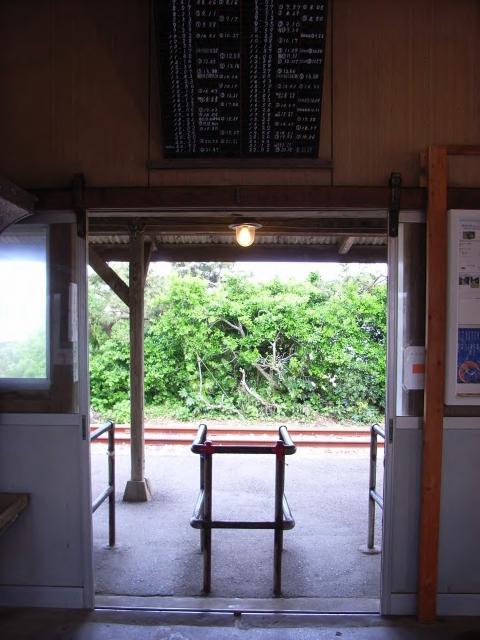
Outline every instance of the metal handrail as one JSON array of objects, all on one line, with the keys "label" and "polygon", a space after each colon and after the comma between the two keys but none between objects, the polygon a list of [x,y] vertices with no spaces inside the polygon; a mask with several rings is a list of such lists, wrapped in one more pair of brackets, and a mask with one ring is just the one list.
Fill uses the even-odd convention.
[{"label": "metal handrail", "polygon": [[93,514],[108,497],[109,507],[109,546],[112,547],[115,545],[115,536],[116,532],[115,525],[115,425],[112,421],[108,421],[94,432],[90,436],[90,441],[93,441],[106,432],[108,432],[108,447],[107,451],[108,461],[108,487],[103,491],[93,500],[92,509]]},{"label": "metal handrail", "polygon": [[205,441],[207,436],[207,425],[201,423],[198,428],[197,433],[190,449],[195,453],[200,453],[199,447],[201,447]]},{"label": "metal handrail", "polygon": [[375,516],[375,508],[377,504],[383,511],[383,497],[376,491],[377,460],[378,440],[378,435],[385,440],[385,431],[377,422],[370,427],[371,438],[370,443],[370,464],[369,487],[368,527],[367,542],[367,551],[374,551]]},{"label": "metal handrail", "polygon": [[[269,529],[274,530],[274,565],[273,590],[276,595],[281,595],[282,556],[283,546],[283,532],[295,527],[295,521],[293,517],[284,492],[285,474],[285,455],[295,454],[296,448],[289,434],[286,426],[280,426],[278,439],[275,446],[228,445],[215,445],[207,439],[208,431],[206,424],[200,424],[195,438],[191,447],[192,452],[200,454],[200,489],[190,523],[192,527],[200,529],[200,547],[204,557],[203,570],[203,591],[208,594],[211,589],[211,535],[212,529]],[[276,458],[275,489],[275,518],[271,521],[228,521],[212,519],[212,454],[275,454]]]},{"label": "metal handrail", "polygon": [[[208,446],[212,453],[223,454],[258,454],[262,455],[275,453],[279,442],[283,447],[284,455],[291,455],[296,452],[296,448],[289,434],[286,426],[282,425],[279,429],[279,439],[274,447],[266,445],[256,446],[258,445],[215,445],[211,442],[208,442]],[[207,426],[204,424],[200,424],[196,435],[191,447],[191,452],[199,454],[204,453],[207,442]]]}]

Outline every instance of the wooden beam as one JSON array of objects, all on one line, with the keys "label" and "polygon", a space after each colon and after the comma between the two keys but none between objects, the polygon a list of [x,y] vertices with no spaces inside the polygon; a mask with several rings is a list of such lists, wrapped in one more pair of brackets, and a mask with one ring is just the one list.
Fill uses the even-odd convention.
[{"label": "wooden beam", "polygon": [[97,274],[128,307],[129,305],[129,287],[97,252],[95,248],[91,245],[89,245],[89,263],[92,268]]},{"label": "wooden beam", "polygon": [[[259,215],[254,218],[264,226],[257,232],[257,236],[268,235],[293,235],[297,234],[320,235],[370,236],[387,235],[387,218],[327,218],[323,217],[291,218],[264,218]],[[237,223],[243,218],[234,215],[218,217],[208,216],[201,218],[183,215],[176,218],[168,217],[149,217],[143,218],[146,233],[153,235],[165,234],[192,235],[197,234],[217,235],[234,234],[229,225]],[[128,235],[129,218],[119,217],[107,217],[89,218],[89,232],[91,236],[106,235]]]},{"label": "wooden beam", "polygon": [[447,155],[471,156],[480,156],[480,145],[447,145]]},{"label": "wooden beam", "polygon": [[[84,192],[85,209],[92,211],[115,210],[120,211],[159,210],[204,210],[219,211],[224,210],[237,211],[269,209],[282,210],[355,209],[388,209],[391,191],[389,187],[325,186],[297,185],[247,185],[242,186],[194,186],[172,187],[87,187]],[[70,189],[58,189],[38,189],[30,192],[38,198],[35,210],[72,210],[72,194]],[[477,208],[480,200],[480,188],[469,188],[453,187],[448,190],[448,208]],[[402,209],[425,210],[427,205],[427,189],[420,187],[402,187]]]},{"label": "wooden beam", "polygon": [[338,253],[341,255],[345,255],[348,254],[354,243],[355,239],[355,238],[351,236],[347,236],[340,245],[338,249]]},{"label": "wooden beam", "polygon": [[145,258],[144,251],[145,245],[142,225],[134,223],[130,230],[130,254],[129,277],[130,311],[130,392],[131,414],[130,428],[131,448],[131,477],[126,486],[123,499],[129,502],[141,502],[149,500],[151,496],[148,482],[145,478],[144,438],[144,279]]},{"label": "wooden beam", "polygon": [[[388,209],[390,194],[389,187],[320,186],[302,185],[293,186],[280,184],[274,185],[155,187],[87,187],[84,192],[85,207],[90,210],[129,210],[152,209],[156,210],[180,208],[194,210],[224,210],[260,208],[283,209],[353,208],[379,208]],[[32,192],[38,197],[37,209],[62,210],[71,209],[71,191],[67,189],[40,189]],[[402,193],[402,207],[412,209],[424,209],[426,204],[426,190],[418,188],[403,188]]]},{"label": "wooden beam", "polygon": [[426,291],[426,349],[421,494],[418,588],[418,617],[421,622],[428,623],[435,621],[438,577],[438,553],[440,518],[440,494],[441,486],[444,403],[446,312],[447,282],[447,149],[442,146],[431,146],[428,151],[427,167],[428,171],[427,247],[426,270],[427,274]]},{"label": "wooden beam", "polygon": [[330,170],[334,167],[331,159],[309,158],[193,158],[171,158],[167,159],[152,160],[147,162],[147,168],[151,170],[166,170],[215,169],[219,170],[230,169],[250,170],[267,169],[275,169],[292,170],[307,169]]},{"label": "wooden beam", "polygon": [[72,176],[71,186],[72,192],[72,203],[73,209],[77,217],[77,232],[79,237],[86,238],[88,234],[88,215],[84,203],[84,194],[86,183],[85,175],[81,173],[77,173]]},{"label": "wooden beam", "polygon": [[423,150],[419,155],[419,163],[420,167],[419,180],[419,187],[427,187],[428,182],[427,177],[428,168],[427,170],[428,158],[428,150]]},{"label": "wooden beam", "polygon": [[152,254],[154,247],[154,243],[151,241],[147,241],[146,243],[145,241],[144,254],[144,281],[145,279],[145,282],[147,277]]},{"label": "wooden beam", "polygon": [[[178,261],[182,262],[215,261],[233,261],[237,262],[248,261],[283,262],[287,261],[298,262],[332,262],[381,263],[387,261],[387,247],[380,245],[371,246],[367,245],[354,245],[348,254],[339,257],[337,245],[254,245],[247,249],[234,245],[163,245],[159,244],[156,250],[152,252],[151,261]],[[98,245],[98,251],[105,260],[129,262],[130,257],[128,245]]]},{"label": "wooden beam", "polygon": [[16,186],[4,177],[0,176],[0,233],[9,226],[32,214],[34,210],[35,198],[32,194]]}]

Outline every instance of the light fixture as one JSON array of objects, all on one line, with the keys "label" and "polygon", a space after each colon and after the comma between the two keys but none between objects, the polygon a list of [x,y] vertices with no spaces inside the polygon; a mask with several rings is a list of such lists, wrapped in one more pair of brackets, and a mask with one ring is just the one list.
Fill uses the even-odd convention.
[{"label": "light fixture", "polygon": [[263,226],[257,223],[247,222],[249,223],[241,223],[229,225],[229,229],[230,228],[235,230],[236,238],[237,243],[242,247],[246,247],[250,246],[254,243],[255,237],[255,231]]}]

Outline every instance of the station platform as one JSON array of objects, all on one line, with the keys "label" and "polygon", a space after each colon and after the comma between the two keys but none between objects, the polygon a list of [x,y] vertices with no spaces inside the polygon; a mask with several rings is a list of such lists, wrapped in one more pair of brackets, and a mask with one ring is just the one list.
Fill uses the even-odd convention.
[{"label": "station platform", "polygon": [[[365,555],[358,549],[366,544],[367,527],[369,452],[365,449],[302,449],[287,459],[285,490],[296,521],[296,527],[284,534],[283,583],[283,599],[304,599],[303,609],[319,606],[326,611],[377,612],[380,587],[380,555]],[[163,598],[202,598],[202,558],[199,548],[199,532],[191,528],[189,523],[198,489],[199,478],[198,456],[192,454],[187,446],[146,447],[146,475],[153,489],[153,500],[146,503],[123,503],[122,498],[129,471],[129,447],[120,444],[116,449],[117,545],[112,549],[108,548],[108,510],[105,503],[94,515],[94,554],[98,602],[121,603],[127,607],[130,598],[156,607]],[[213,530],[213,565],[211,598],[240,598],[267,601],[272,598],[273,531]],[[213,516],[222,519],[264,519],[273,516],[274,474],[275,463],[272,456],[213,456]],[[103,446],[92,447],[93,494],[98,493],[105,484],[107,460]],[[381,513],[377,510],[376,545],[380,545]],[[383,466],[379,458],[378,483],[381,488]]]}]

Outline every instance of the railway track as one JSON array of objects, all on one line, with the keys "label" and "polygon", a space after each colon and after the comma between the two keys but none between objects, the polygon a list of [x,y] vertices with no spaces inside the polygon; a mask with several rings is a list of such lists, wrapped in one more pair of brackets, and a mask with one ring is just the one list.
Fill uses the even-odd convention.
[{"label": "railway track", "polygon": [[[366,427],[354,428],[340,427],[332,429],[325,427],[290,427],[289,432],[297,447],[350,448],[366,448],[370,446],[370,429]],[[277,428],[263,425],[251,426],[214,425],[209,427],[209,436],[217,444],[244,445],[251,445],[270,442],[274,443],[277,437]],[[147,426],[145,428],[145,443],[149,445],[173,445],[190,446],[196,433],[196,427],[186,426]],[[117,425],[115,431],[115,440],[117,444],[130,444],[130,429],[128,425]],[[106,442],[106,437],[100,437],[96,442]],[[92,425],[93,430],[100,425]],[[381,441],[378,446],[383,446]]]}]

